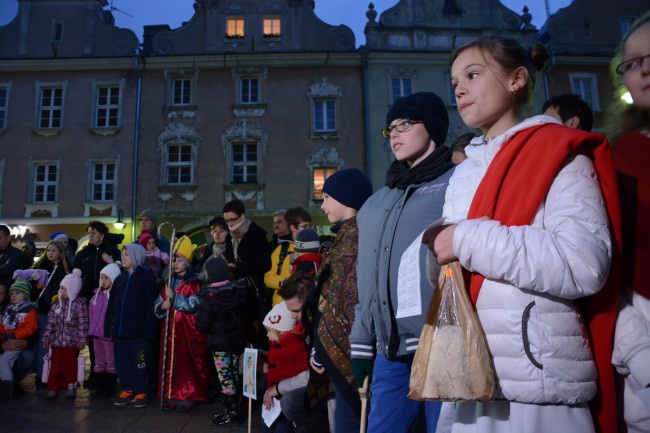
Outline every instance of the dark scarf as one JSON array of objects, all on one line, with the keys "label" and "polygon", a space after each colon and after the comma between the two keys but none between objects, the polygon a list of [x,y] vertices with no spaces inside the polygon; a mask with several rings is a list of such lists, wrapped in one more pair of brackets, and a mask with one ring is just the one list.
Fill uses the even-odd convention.
[{"label": "dark scarf", "polygon": [[17,304],[9,304],[4,314],[4,317],[2,321],[4,325],[11,329],[15,328],[18,322],[18,313],[31,302],[28,300],[23,301]]},{"label": "dark scarf", "polygon": [[411,185],[424,183],[435,179],[449,170],[455,165],[451,161],[451,153],[448,147],[443,145],[438,147],[428,156],[422,161],[415,166],[411,166],[405,161],[400,161],[396,160],[392,163],[387,171],[385,185],[391,188],[405,189]]}]

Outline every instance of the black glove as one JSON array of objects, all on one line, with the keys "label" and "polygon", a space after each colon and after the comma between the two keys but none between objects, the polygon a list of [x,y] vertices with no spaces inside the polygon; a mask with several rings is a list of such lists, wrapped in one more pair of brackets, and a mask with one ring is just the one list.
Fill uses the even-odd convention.
[{"label": "black glove", "polygon": [[372,379],[373,365],[373,361],[369,359],[352,359],[352,369],[353,375],[357,382],[357,387],[362,387],[366,376],[368,377],[370,382]]}]

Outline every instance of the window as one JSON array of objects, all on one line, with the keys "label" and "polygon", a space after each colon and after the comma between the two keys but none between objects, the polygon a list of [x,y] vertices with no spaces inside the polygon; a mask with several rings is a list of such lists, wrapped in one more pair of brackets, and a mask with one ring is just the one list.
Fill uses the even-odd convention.
[{"label": "window", "polygon": [[313,169],[313,200],[323,200],[323,194],[322,190],[325,180],[331,175],[337,171],[337,169],[333,167],[317,167]]},{"label": "window", "polygon": [[191,102],[191,79],[187,78],[173,80],[173,105],[189,105]]},{"label": "window", "polygon": [[61,43],[63,39],[63,22],[59,20],[55,20],[52,24],[52,43]]},{"label": "window", "polygon": [[166,173],[165,180],[167,184],[191,184],[193,181],[193,169],[192,146],[184,142],[183,143],[169,142],[167,150]]},{"label": "window", "polygon": [[104,127],[117,127],[119,118],[120,86],[99,86],[97,89],[97,101],[95,126],[99,128]]},{"label": "window", "polygon": [[336,102],[333,100],[321,100],[317,99],[313,101],[313,107],[314,119],[313,128],[315,132],[327,132],[336,131]]},{"label": "window", "polygon": [[115,200],[115,180],[116,172],[115,168],[116,166],[114,162],[95,162],[93,165],[92,192],[92,202],[111,202]]},{"label": "window", "polygon": [[242,104],[250,104],[259,103],[260,100],[259,95],[259,79],[255,77],[245,77],[240,80],[240,100]]},{"label": "window", "polygon": [[581,96],[586,101],[593,111],[601,111],[598,93],[597,82],[597,78],[595,74],[587,73],[574,73],[569,75],[572,92]]},{"label": "window", "polygon": [[9,90],[7,86],[0,85],[0,129],[7,129],[7,120],[8,102]]},{"label": "window", "polygon": [[54,128],[61,128],[62,121],[63,99],[63,87],[45,87],[41,89],[39,113],[39,127],[47,129]]},{"label": "window", "polygon": [[244,18],[238,18],[232,17],[227,19],[227,23],[226,38],[235,39],[244,38]]},{"label": "window", "polygon": [[258,147],[257,143],[234,143],[232,146],[232,183],[257,183],[258,179]]},{"label": "window", "polygon": [[33,203],[52,203],[56,202],[57,196],[57,186],[58,182],[57,169],[57,165],[53,163],[47,163],[43,164],[36,164],[34,168],[34,176]]},{"label": "window", "polygon": [[265,17],[264,20],[263,36],[266,38],[277,38],[281,37],[281,21],[279,17]]},{"label": "window", "polygon": [[399,78],[393,77],[391,79],[392,101],[393,103],[397,100],[402,97],[407,96],[412,94],[412,82],[411,78]]}]

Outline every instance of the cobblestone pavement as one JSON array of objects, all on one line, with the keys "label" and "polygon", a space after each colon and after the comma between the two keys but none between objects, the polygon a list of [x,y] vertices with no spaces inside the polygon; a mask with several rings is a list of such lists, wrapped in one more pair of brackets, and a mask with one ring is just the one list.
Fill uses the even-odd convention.
[{"label": "cobblestone pavement", "polygon": [[[113,406],[113,398],[99,398],[91,397],[88,390],[82,388],[77,391],[77,398],[72,401],[66,400],[62,394],[56,400],[44,400],[45,389],[34,389],[34,376],[30,375],[19,385],[25,390],[25,394],[15,400],[0,404],[0,433],[61,433],[65,432],[84,433],[115,433],[119,432],[138,433],[154,432],[159,433],[186,433],[205,432],[226,433],[248,432],[248,419],[243,419],[241,423],[225,427],[213,426],[210,422],[213,414],[222,407],[220,403],[208,403],[197,406],[194,410],[185,413],[173,412],[161,412],[158,401],[153,401],[147,408],[137,409],[131,405],[123,407]],[[261,433],[261,420],[260,409],[255,409],[252,416],[252,432]]]}]

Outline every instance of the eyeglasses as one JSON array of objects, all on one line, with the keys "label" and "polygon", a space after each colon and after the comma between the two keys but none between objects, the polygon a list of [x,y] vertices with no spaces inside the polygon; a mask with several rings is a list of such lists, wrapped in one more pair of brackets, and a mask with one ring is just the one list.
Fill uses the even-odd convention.
[{"label": "eyeglasses", "polygon": [[643,67],[643,64],[646,59],[650,58],[650,54],[647,55],[630,59],[621,63],[616,67],[616,71],[619,75],[623,75],[629,72],[629,71],[639,69]]},{"label": "eyeglasses", "polygon": [[227,224],[231,224],[236,222],[243,216],[241,215],[238,216],[234,218],[225,218],[225,220]]},{"label": "eyeglasses", "polygon": [[400,133],[408,131],[414,124],[421,124],[425,122],[421,121],[408,119],[404,119],[404,120],[394,125],[389,126],[381,130],[382,134],[385,138],[389,138],[393,129]]}]

